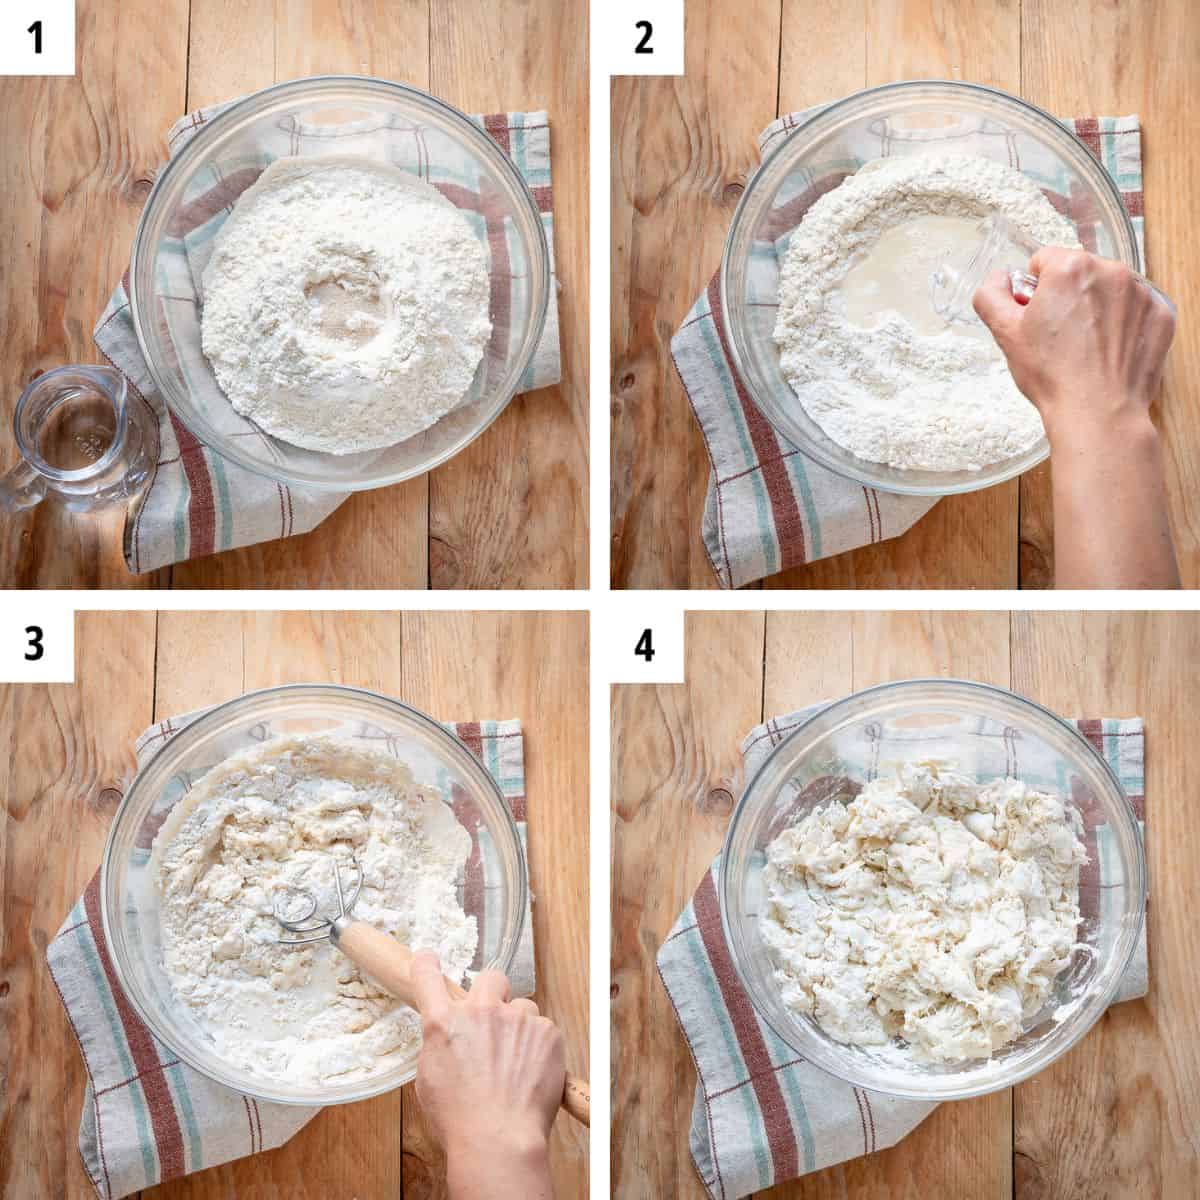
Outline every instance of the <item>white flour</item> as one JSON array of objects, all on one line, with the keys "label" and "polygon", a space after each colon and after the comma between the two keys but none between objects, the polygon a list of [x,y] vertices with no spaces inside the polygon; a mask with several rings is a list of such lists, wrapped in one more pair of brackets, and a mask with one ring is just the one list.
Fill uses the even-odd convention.
[{"label": "white flour", "polygon": [[[784,375],[809,415],[831,439],[860,458],[901,468],[937,471],[975,470],[1029,450],[1043,434],[1040,416],[1014,385],[1001,352],[991,338],[948,328],[936,333],[923,332],[896,310],[881,306],[869,331],[850,318],[838,287],[889,231],[904,223],[932,216],[980,219],[997,211],[1041,243],[1078,247],[1075,229],[1019,170],[982,157],[932,153],[872,161],[814,203],[792,235],[783,260],[775,336]],[[929,276],[944,250],[936,236],[913,257],[922,264],[911,284],[919,300],[930,290]]]},{"label": "white flour", "polygon": [[981,785],[943,764],[906,765],[899,776],[871,781],[852,802],[819,807],[769,844],[763,878],[766,900],[759,927],[776,966],[775,978],[786,1006],[812,1016],[830,1037],[844,1043],[880,1048],[901,1037],[915,1061],[983,1059],[1021,1035],[1024,1024],[1050,1000],[1056,977],[1069,966],[1079,925],[1078,874],[1086,858],[1078,815],[1056,795],[1036,791],[1011,778]]},{"label": "white flour", "polygon": [[387,756],[326,737],[287,737],[234,755],[206,774],[171,812],[154,842],[164,964],[173,990],[227,1062],[260,1076],[305,1085],[362,1078],[384,1071],[420,1046],[419,1015],[379,989],[327,941],[296,949],[277,944],[285,934],[273,915],[273,904],[294,885],[319,897],[318,913],[335,913],[333,855],[342,863],[343,884],[353,883],[352,854],[363,871],[363,886],[352,915],[388,932],[412,948],[437,951],[445,974],[459,982],[473,959],[477,943],[476,919],[465,915],[456,897],[456,881],[471,850],[470,836],[437,794],[415,784],[407,767]]},{"label": "white flour", "polygon": [[427,428],[464,401],[490,337],[488,257],[485,246],[464,215],[431,186],[394,167],[354,156],[284,158],[274,162],[242,197],[216,236],[214,251],[203,273],[202,348],[234,409],[271,434],[303,448],[339,454],[386,448]]}]

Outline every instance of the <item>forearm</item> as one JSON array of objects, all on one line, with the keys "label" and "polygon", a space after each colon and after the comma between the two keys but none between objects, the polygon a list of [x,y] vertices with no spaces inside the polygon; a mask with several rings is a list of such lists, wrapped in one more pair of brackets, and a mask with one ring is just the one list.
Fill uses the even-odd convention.
[{"label": "forearm", "polygon": [[1140,416],[1112,422],[1104,427],[1071,428],[1057,433],[1051,430],[1056,577],[1056,588],[1178,588],[1180,581],[1168,519],[1161,442],[1148,417]]},{"label": "forearm", "polygon": [[466,1145],[449,1148],[447,1156],[447,1176],[449,1195],[454,1200],[553,1200],[548,1148],[544,1140],[534,1140],[521,1147],[497,1149],[494,1145]]}]

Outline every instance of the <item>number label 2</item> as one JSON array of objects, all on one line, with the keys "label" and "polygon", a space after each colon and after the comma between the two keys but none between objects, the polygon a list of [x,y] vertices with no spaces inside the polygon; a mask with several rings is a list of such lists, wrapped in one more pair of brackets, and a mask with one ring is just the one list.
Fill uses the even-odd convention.
[{"label": "number label 2", "polygon": [[650,39],[653,32],[652,22],[646,20],[642,20],[635,23],[635,28],[642,31],[642,35],[635,48],[635,54],[653,54],[653,48],[650,44]]},{"label": "number label 2", "polygon": [[42,41],[42,20],[35,20],[28,28],[26,32],[33,34],[34,44],[34,54],[40,54],[43,52]]}]

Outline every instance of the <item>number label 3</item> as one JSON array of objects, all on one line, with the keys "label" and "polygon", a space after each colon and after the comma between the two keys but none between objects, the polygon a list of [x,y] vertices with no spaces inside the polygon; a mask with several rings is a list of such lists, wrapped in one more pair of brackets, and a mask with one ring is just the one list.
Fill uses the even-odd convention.
[{"label": "number label 3", "polygon": [[40,626],[30,625],[25,628],[25,633],[29,639],[28,648],[24,655],[25,660],[31,662],[40,660],[44,657],[45,649],[43,642],[44,634],[43,630]]}]

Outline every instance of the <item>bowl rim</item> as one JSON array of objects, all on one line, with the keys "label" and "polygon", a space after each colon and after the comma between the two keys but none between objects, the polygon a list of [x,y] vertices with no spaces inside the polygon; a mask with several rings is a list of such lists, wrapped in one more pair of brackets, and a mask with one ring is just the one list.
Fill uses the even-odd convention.
[{"label": "bowl rim", "polygon": [[515,850],[519,881],[513,903],[518,918],[507,954],[482,969],[498,969],[507,975],[518,952],[525,925],[529,892],[526,854],[512,810],[494,777],[463,741],[434,718],[411,705],[371,689],[333,683],[311,682],[285,684],[250,690],[215,705],[167,739],[136,772],[116,810],[106,838],[100,865],[99,891],[101,926],[118,987],[149,1031],[191,1068],[223,1085],[265,1101],[300,1106],[352,1103],[386,1093],[409,1083],[416,1073],[394,1081],[365,1079],[355,1095],[317,1100],[274,1094],[268,1086],[247,1087],[242,1080],[216,1077],[208,1065],[202,1065],[170,1030],[164,1029],[129,985],[115,947],[109,885],[117,832],[130,811],[139,783],[166,752],[187,734],[219,724],[229,711],[250,701],[303,692],[315,699],[328,696],[380,702],[419,725],[462,755],[497,803],[503,818],[501,825]]},{"label": "bowl rim", "polygon": [[1000,470],[984,479],[973,479],[968,475],[952,484],[941,486],[880,480],[872,471],[876,464],[856,459],[851,463],[836,460],[817,445],[798,446],[787,431],[778,426],[760,402],[728,314],[740,310],[740,303],[732,306],[729,281],[732,248],[736,234],[740,232],[751,198],[756,196],[772,164],[784,153],[795,137],[814,123],[872,96],[907,92],[920,88],[941,87],[954,92],[976,94],[1020,107],[1046,122],[1048,133],[1098,169],[1102,189],[1107,191],[1120,217],[1122,231],[1133,251],[1133,270],[1142,270],[1142,254],[1131,219],[1125,207],[1118,184],[1077,135],[1051,113],[1020,96],[993,86],[962,80],[923,78],[890,82],[857,90],[817,109],[781,139],[752,172],[736,206],[723,245],[718,277],[718,289],[722,312],[726,314],[730,335],[726,340],[733,368],[744,384],[752,402],[785,444],[841,477],[882,492],[934,498],[976,491],[1008,482],[1046,461],[1050,455],[1049,441],[1043,436],[1035,454],[1015,456]]},{"label": "bowl rim", "polygon": [[[757,1016],[788,1046],[819,1069],[844,1082],[898,1098],[938,1102],[972,1098],[1011,1087],[1044,1070],[1086,1036],[1110,1006],[1140,942],[1146,911],[1148,886],[1143,835],[1126,792],[1110,766],[1074,725],[1049,708],[1011,689],[964,678],[927,676],[880,683],[851,693],[816,709],[780,742],[751,776],[734,808],[722,847],[717,892],[722,931],[740,984]],[[881,1087],[877,1079],[861,1077],[853,1062],[838,1060],[836,1066],[811,1057],[811,1047],[797,1045],[789,1029],[782,1029],[762,1005],[743,968],[738,943],[733,937],[726,896],[732,883],[728,867],[731,846],[739,821],[745,818],[746,802],[771,763],[818,719],[872,694],[915,690],[930,686],[946,687],[952,692],[991,694],[1029,709],[1038,717],[1045,718],[1069,735],[1068,740],[1077,743],[1085,757],[1096,763],[1124,802],[1119,811],[1135,846],[1132,884],[1140,883],[1136,920],[1122,964],[1095,1005],[1093,1016],[1047,1059],[1029,1064],[999,1080],[967,1086],[939,1088],[936,1092],[899,1086]]]},{"label": "bowl rim", "polygon": [[[421,88],[376,76],[347,74],[318,74],[281,81],[238,98],[209,120],[179,151],[169,157],[157,175],[138,218],[131,249],[127,288],[131,319],[140,352],[164,405],[212,452],[274,482],[324,492],[355,492],[389,486],[427,474],[459,453],[484,433],[512,402],[543,338],[554,279],[546,231],[532,192],[513,160],[465,112]],[[137,283],[139,262],[148,249],[145,243],[150,219],[168,184],[199,157],[212,137],[240,119],[249,109],[291,92],[314,91],[366,85],[373,91],[388,91],[439,111],[474,146],[479,155],[513,183],[531,218],[531,227],[537,231],[532,251],[546,284],[532,305],[529,337],[523,353],[512,362],[505,385],[507,396],[486,421],[459,437],[449,448],[431,458],[425,465],[366,482],[320,480],[279,467],[273,468],[241,450],[235,439],[222,436],[198,412],[180,413],[171,400],[171,387],[149,349]]]}]

